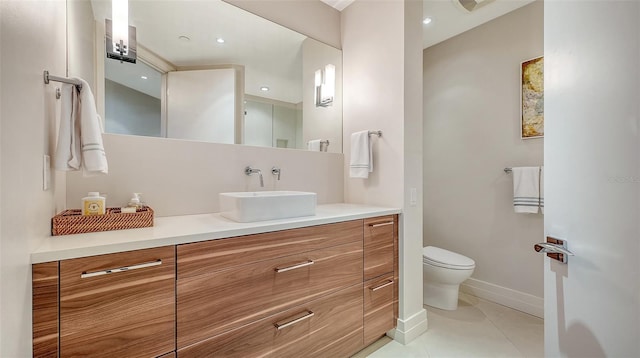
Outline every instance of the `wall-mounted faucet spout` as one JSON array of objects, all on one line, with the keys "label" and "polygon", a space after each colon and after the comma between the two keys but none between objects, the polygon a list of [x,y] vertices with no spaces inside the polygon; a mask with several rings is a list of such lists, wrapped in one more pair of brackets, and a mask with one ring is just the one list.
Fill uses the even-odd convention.
[{"label": "wall-mounted faucet spout", "polygon": [[249,166],[248,165],[245,169],[245,174],[249,176],[253,174],[259,174],[260,182],[261,187],[264,187],[263,176],[260,169],[256,169],[252,168]]}]

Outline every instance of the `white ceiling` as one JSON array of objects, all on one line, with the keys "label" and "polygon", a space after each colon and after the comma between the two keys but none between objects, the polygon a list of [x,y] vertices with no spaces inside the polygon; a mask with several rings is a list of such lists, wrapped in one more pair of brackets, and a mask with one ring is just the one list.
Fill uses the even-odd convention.
[{"label": "white ceiling", "polygon": [[534,1],[535,0],[495,0],[471,12],[466,11],[461,6],[454,3],[455,0],[425,0],[423,7],[423,18],[430,17],[433,21],[428,24],[423,24],[423,48],[429,47],[492,20],[509,12],[513,11]]},{"label": "white ceiling", "polygon": [[320,0],[323,2],[335,8],[340,11],[341,11],[349,5],[355,1],[356,0]]},{"label": "white ceiling", "polygon": [[[484,3],[472,12],[468,12],[460,5],[455,2],[458,0],[423,0],[423,19],[429,17],[433,20],[430,24],[423,25],[423,48],[429,47],[482,24],[500,16],[517,9],[534,1],[535,0],[475,0],[479,3]],[[340,11],[341,11],[356,0],[320,0]],[[374,1],[372,0],[359,0],[362,1]]]}]

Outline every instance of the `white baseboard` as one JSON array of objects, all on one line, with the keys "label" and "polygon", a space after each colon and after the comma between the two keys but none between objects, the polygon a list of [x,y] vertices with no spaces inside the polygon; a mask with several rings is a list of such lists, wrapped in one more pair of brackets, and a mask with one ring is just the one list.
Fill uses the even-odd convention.
[{"label": "white baseboard", "polygon": [[427,330],[427,313],[425,309],[423,309],[405,320],[398,318],[396,329],[389,331],[387,335],[401,344],[405,345],[417,338]]},{"label": "white baseboard", "polygon": [[544,317],[544,299],[536,296],[511,289],[500,286],[476,279],[470,278],[463,283],[460,287],[461,291],[514,309],[542,318]]}]

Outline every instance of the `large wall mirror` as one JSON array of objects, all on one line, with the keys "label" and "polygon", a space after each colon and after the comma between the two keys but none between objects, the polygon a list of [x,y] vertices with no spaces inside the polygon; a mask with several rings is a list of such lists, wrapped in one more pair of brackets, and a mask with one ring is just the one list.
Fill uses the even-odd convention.
[{"label": "large wall mirror", "polygon": [[[135,64],[105,58],[105,18],[111,18],[111,0],[90,0],[96,29],[96,79],[98,108],[105,120],[105,130],[109,133],[175,138],[224,143],[302,149],[316,149],[318,140],[322,141],[321,150],[331,152],[342,152],[342,54],[339,50],[219,0],[184,1],[178,0],[129,0],[129,24],[136,27],[138,58]],[[335,66],[335,94],[332,104],[316,104],[316,73],[328,65]]]}]

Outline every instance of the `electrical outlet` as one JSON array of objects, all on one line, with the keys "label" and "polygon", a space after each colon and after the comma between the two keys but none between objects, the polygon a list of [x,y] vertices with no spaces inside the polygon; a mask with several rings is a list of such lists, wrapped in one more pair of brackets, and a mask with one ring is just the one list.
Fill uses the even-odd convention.
[{"label": "electrical outlet", "polygon": [[47,191],[49,188],[51,184],[51,171],[50,156],[48,155],[44,155],[43,160],[43,191]]},{"label": "electrical outlet", "polygon": [[415,188],[410,188],[410,206],[416,206],[417,204],[417,189]]}]

